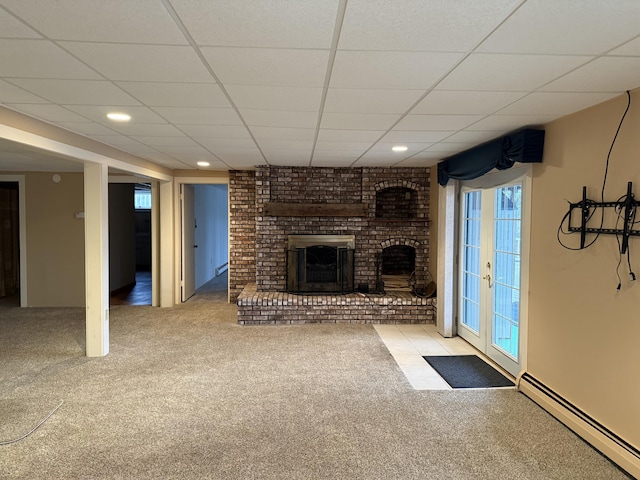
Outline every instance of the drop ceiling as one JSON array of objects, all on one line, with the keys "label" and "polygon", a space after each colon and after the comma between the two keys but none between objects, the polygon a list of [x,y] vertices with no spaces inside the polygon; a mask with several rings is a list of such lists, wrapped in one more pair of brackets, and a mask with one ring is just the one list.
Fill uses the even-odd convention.
[{"label": "drop ceiling", "polygon": [[[452,0],[49,0],[0,0],[0,103],[7,108],[53,124],[172,169],[195,169],[198,161],[210,162],[209,170],[245,169],[264,164],[345,167],[374,166],[428,166],[447,156],[525,126],[537,126],[601,102],[640,86],[640,2],[629,0]],[[15,170],[22,166],[15,146],[1,143],[0,170]],[[105,117],[111,111],[126,112],[133,118],[129,123],[113,123]],[[406,152],[391,151],[393,145],[407,145]]]}]

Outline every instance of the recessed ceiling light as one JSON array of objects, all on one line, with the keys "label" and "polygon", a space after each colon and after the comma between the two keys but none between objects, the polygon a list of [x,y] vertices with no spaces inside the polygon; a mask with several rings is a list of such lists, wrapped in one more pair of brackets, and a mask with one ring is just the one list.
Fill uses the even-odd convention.
[{"label": "recessed ceiling light", "polygon": [[125,113],[117,112],[112,112],[107,114],[107,118],[111,120],[121,122],[125,122],[131,120],[131,116]]},{"label": "recessed ceiling light", "polygon": [[201,167],[206,167],[210,166],[210,163],[205,161],[199,161],[198,160],[197,165]]},{"label": "recessed ceiling light", "polygon": [[392,147],[392,151],[397,152],[404,152],[408,150],[408,148],[407,146],[399,145],[398,146],[394,146]]}]

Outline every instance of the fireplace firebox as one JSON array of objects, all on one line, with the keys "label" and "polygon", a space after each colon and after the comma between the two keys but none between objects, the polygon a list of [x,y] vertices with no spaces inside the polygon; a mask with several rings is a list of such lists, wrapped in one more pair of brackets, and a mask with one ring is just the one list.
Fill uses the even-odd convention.
[{"label": "fireplace firebox", "polygon": [[349,293],[354,291],[354,245],[355,241],[353,236],[320,235],[291,235],[289,239],[289,247],[287,253],[287,291],[291,293],[321,294],[338,293]]}]

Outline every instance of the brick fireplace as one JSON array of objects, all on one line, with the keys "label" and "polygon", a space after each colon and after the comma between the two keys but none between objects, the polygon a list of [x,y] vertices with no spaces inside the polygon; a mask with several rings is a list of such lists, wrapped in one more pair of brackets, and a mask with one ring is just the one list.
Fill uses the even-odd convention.
[{"label": "brick fireplace", "polygon": [[[243,324],[264,323],[291,323],[331,321],[349,321],[383,323],[433,323],[433,299],[421,298],[412,294],[413,287],[424,287],[429,278],[429,168],[319,168],[260,166],[253,172],[230,172],[230,256],[229,267],[231,295],[239,304],[238,321]],[[306,262],[302,248],[292,253],[291,239],[310,238],[352,238],[353,271],[348,290],[312,296],[292,288],[292,275],[297,275],[298,282],[306,270],[292,270],[292,259]],[[332,252],[321,248],[314,253],[324,254]]]}]

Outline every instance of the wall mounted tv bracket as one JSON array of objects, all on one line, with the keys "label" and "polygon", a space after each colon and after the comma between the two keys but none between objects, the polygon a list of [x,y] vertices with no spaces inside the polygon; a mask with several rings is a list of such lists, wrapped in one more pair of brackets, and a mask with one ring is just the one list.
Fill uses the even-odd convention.
[{"label": "wall mounted tv bracket", "polygon": [[[580,249],[585,248],[586,234],[612,234],[621,237],[620,254],[626,254],[628,247],[628,240],[630,236],[640,236],[640,230],[634,230],[633,227],[635,223],[636,209],[640,202],[636,201],[632,191],[632,182],[628,182],[627,189],[627,193],[617,201],[607,202],[596,202],[588,199],[586,195],[586,186],[583,186],[582,195],[582,201],[577,203],[570,203],[568,227],[568,232],[580,233]],[[615,228],[603,228],[602,225],[597,228],[586,226],[589,220],[597,208],[614,208],[619,218],[623,219],[623,228],[617,228],[618,221]],[[580,210],[580,226],[572,226],[572,215],[575,210]]]}]

